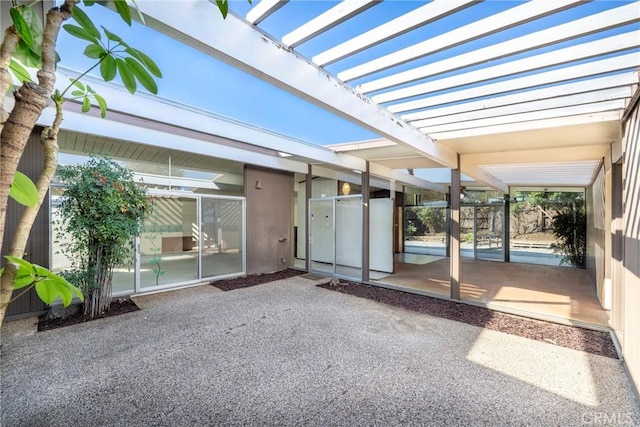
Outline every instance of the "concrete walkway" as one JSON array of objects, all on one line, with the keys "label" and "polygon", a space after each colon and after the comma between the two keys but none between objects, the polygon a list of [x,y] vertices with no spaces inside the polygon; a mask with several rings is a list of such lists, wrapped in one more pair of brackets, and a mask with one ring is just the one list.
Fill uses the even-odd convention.
[{"label": "concrete walkway", "polygon": [[225,293],[209,285],[137,298],[142,311],[46,332],[30,333],[14,322],[3,327],[1,367],[1,424],[5,426],[76,426],[325,425],[558,426],[618,424],[640,425],[640,407],[619,361],[391,307],[315,287],[316,282],[299,277]]}]

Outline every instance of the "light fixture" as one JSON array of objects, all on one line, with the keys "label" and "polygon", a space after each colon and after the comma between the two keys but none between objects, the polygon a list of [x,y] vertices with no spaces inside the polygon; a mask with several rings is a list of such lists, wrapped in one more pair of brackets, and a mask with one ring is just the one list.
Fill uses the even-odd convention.
[{"label": "light fixture", "polygon": [[257,180],[255,186],[256,189],[262,189],[262,182],[259,180]]},{"label": "light fixture", "polygon": [[351,188],[349,183],[348,182],[344,182],[342,185],[341,190],[342,194],[346,196],[350,194]]}]

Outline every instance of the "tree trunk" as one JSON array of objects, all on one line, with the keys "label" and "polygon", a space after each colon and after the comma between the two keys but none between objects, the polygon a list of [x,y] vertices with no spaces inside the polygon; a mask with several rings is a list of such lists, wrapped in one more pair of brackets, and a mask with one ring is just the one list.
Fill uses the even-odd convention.
[{"label": "tree trunk", "polygon": [[[42,133],[41,138],[45,154],[44,165],[36,184],[38,191],[38,204],[32,207],[28,207],[23,211],[12,242],[9,254],[14,257],[22,258],[26,247],[31,229],[35,221],[37,215],[48,192],[50,184],[56,171],[58,150],[57,136],[62,117],[61,107],[58,106],[59,112],[54,122],[54,127],[45,129]],[[16,276],[17,270],[13,264],[7,263],[1,277],[1,288],[2,292],[0,300],[0,326],[13,292],[13,282]]]},{"label": "tree trunk", "polygon": [[[0,248],[4,239],[7,206],[9,190],[19,162],[31,133],[40,115],[46,106],[52,94],[55,82],[56,53],[55,49],[57,39],[62,22],[72,16],[73,8],[77,0],[65,0],[64,4],[59,7],[54,7],[48,11],[43,32],[42,46],[42,65],[38,73],[38,83],[26,83],[15,93],[15,104],[6,122],[3,126],[0,133]],[[13,289],[13,280],[9,280],[10,275],[15,277],[15,268],[7,265],[0,284],[0,326],[6,311],[6,306],[10,300]],[[1,66],[10,62],[5,56],[12,53],[10,45],[6,45],[3,38]],[[25,232],[28,236],[33,220],[27,230],[17,229],[17,234]]]}]

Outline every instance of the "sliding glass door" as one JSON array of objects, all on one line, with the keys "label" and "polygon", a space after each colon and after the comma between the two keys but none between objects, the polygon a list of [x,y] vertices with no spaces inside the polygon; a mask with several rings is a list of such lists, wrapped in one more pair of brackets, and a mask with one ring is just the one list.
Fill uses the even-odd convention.
[{"label": "sliding glass door", "polygon": [[151,213],[145,222],[140,241],[140,288],[144,289],[164,285],[181,283],[198,279],[199,245],[198,212],[197,208],[198,199],[194,197],[165,195],[152,197],[152,208]]}]

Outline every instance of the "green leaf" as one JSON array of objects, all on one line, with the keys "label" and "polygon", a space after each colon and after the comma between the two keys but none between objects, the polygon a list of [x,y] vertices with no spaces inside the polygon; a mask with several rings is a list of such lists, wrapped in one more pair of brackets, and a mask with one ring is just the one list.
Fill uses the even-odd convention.
[{"label": "green leaf", "polygon": [[101,46],[97,44],[90,44],[85,48],[84,53],[84,55],[90,58],[95,59],[99,59],[106,54],[106,53],[105,49]]},{"label": "green leaf", "polygon": [[101,117],[104,118],[106,117],[107,109],[107,104],[104,98],[95,92],[93,95],[97,102],[100,108],[101,113]]},{"label": "green leaf", "polygon": [[43,27],[40,17],[36,12],[33,7],[29,7],[23,6],[21,10],[21,14],[28,25],[36,45],[41,43],[42,39]]},{"label": "green leaf", "polygon": [[17,32],[20,37],[28,47],[32,47],[34,43],[34,38],[30,28],[27,22],[23,16],[21,12],[21,8],[15,7],[10,8],[10,14],[12,19],[13,25]]},{"label": "green leaf", "polygon": [[226,0],[216,0],[216,3],[224,19],[225,17],[225,20],[228,13],[228,1]]},{"label": "green leaf", "polygon": [[82,2],[86,5],[84,6],[93,6],[96,2],[98,0],[85,0]]},{"label": "green leaf", "polygon": [[35,277],[31,275],[27,275],[20,277],[16,277],[14,281],[13,289],[20,289],[30,285],[35,281]]},{"label": "green leaf", "polygon": [[122,39],[114,33],[113,33],[108,30],[103,26],[102,27],[102,28],[106,35],[108,39],[115,42],[122,43]]},{"label": "green leaf", "polygon": [[23,64],[28,67],[40,68],[41,64],[41,55],[35,51],[34,52],[35,47],[31,48],[26,45],[23,40],[20,40],[12,56]]},{"label": "green leaf", "polygon": [[[13,286],[14,289],[20,289],[28,286],[35,281],[35,276],[33,270],[29,268],[25,268],[20,265],[17,268],[16,275]],[[3,274],[4,268],[0,268],[0,277]],[[23,261],[18,258],[14,258],[21,261]],[[19,263],[14,262],[15,265]]]},{"label": "green leaf", "polygon": [[9,65],[9,68],[20,82],[31,81],[33,80],[28,72],[22,65],[12,58]]},{"label": "green leaf", "polygon": [[118,72],[119,72],[123,83],[126,89],[132,94],[136,93],[137,87],[135,79],[133,72],[129,67],[125,61],[119,58],[116,60]]},{"label": "green leaf", "polygon": [[70,24],[63,25],[63,27],[69,34],[75,37],[95,43],[98,43],[98,39],[81,27]]},{"label": "green leaf", "polygon": [[89,100],[89,98],[85,96],[83,99],[83,104],[81,110],[84,113],[89,112],[91,108],[90,98]]},{"label": "green leaf", "polygon": [[116,10],[122,19],[130,26],[131,26],[131,14],[129,6],[127,5],[126,0],[115,0],[115,4]]},{"label": "green leaf", "polygon": [[25,260],[20,258],[7,255],[3,257],[20,268],[24,268],[29,272],[30,272],[35,275],[36,271],[34,265],[29,262]]},{"label": "green leaf", "polygon": [[50,305],[59,298],[61,299],[65,307],[69,306],[72,302],[73,296],[68,286],[52,278],[47,278],[37,282],[35,286],[37,294],[42,301]]},{"label": "green leaf", "polygon": [[132,58],[125,58],[126,63],[132,71],[135,77],[147,90],[153,94],[157,94],[157,85],[155,81],[151,75],[145,70],[141,63]]},{"label": "green leaf", "polygon": [[142,24],[146,26],[146,22],[145,21],[144,16],[140,10],[135,0],[130,0],[131,2],[134,6],[138,16],[138,18]]},{"label": "green leaf", "polygon": [[39,200],[38,190],[30,178],[20,171],[16,171],[9,192],[9,196],[11,197],[16,201],[24,206],[31,207],[38,204]]},{"label": "green leaf", "polygon": [[102,78],[106,81],[110,81],[114,79],[117,73],[117,66],[115,58],[110,55],[106,55],[102,60],[100,64],[100,70]]},{"label": "green leaf", "polygon": [[134,48],[128,47],[125,51],[135,58],[139,60],[152,74],[159,78],[163,77],[161,71],[155,62],[151,58],[141,51]]},{"label": "green leaf", "polygon": [[102,38],[100,33],[91,20],[83,10],[79,7],[74,7],[73,12],[73,17],[76,22],[85,30],[91,35],[97,39]]},{"label": "green leaf", "polygon": [[77,96],[78,97],[83,96],[86,94],[82,91],[78,90],[75,90],[71,92],[72,97],[73,96]]},{"label": "green leaf", "polygon": [[70,78],[70,80],[74,86],[75,86],[84,92],[85,91],[85,87],[83,83],[78,79],[74,79]]}]

